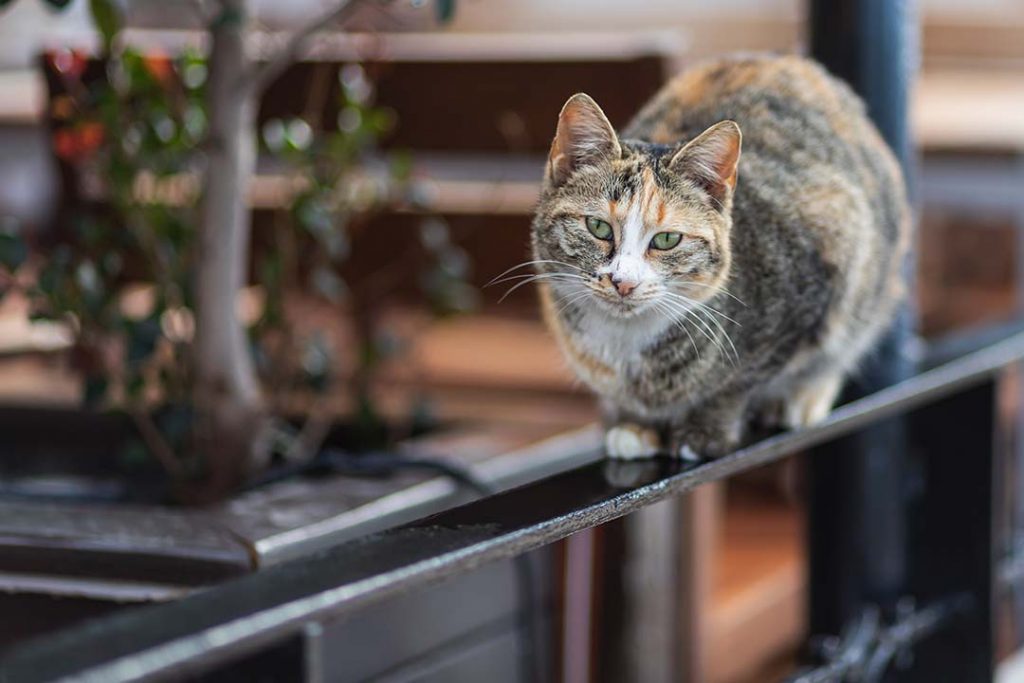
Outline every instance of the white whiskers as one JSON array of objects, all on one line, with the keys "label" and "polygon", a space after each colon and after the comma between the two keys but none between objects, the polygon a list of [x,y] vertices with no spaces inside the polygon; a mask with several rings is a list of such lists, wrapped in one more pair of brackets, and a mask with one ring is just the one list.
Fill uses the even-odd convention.
[{"label": "white whiskers", "polygon": [[575,265],[562,261],[546,259],[540,259],[522,262],[506,270],[493,278],[486,286],[493,284],[505,276],[519,269],[535,265],[546,264],[560,265],[580,272],[586,274],[585,270]]},{"label": "white whiskers", "polygon": [[689,330],[686,324],[687,318],[685,313],[681,314],[675,311],[665,303],[660,301],[655,301],[654,304],[655,309],[662,313],[669,319],[670,323],[682,330],[687,336],[699,360],[700,356],[700,350]]},{"label": "white whiskers", "polygon": [[562,296],[554,303],[558,304],[562,304],[555,313],[559,315],[571,306],[592,293],[589,289],[585,288]]},{"label": "white whiskers", "polygon": [[691,317],[695,324],[695,328],[704,336],[731,362],[735,365],[739,359],[739,354],[728,332],[720,319],[739,326],[738,322],[716,309],[701,302],[689,298],[681,294],[665,291],[665,302],[682,317]]},{"label": "white whiskers", "polygon": [[[521,280],[506,290],[499,300],[500,303],[522,286],[533,283],[549,281],[570,284],[589,281],[586,272],[582,268],[566,262],[547,259],[539,259],[524,262],[510,268],[497,276],[484,286],[490,286],[516,280]],[[563,271],[521,274],[509,275],[519,269],[542,264],[553,264],[573,269],[579,272],[567,272]]]},{"label": "white whiskers", "polygon": [[[713,306],[673,290],[659,288],[661,293],[648,292],[649,296],[629,300],[629,305],[639,311],[646,305],[684,333],[689,340],[698,358],[702,358],[701,347],[696,341],[695,332],[706,339],[708,348],[712,347],[734,367],[739,362],[739,354],[726,326],[730,324],[740,327],[740,323]],[[487,286],[505,283],[512,283],[498,301],[503,301],[515,291],[528,284],[547,283],[561,285],[553,302],[557,316],[589,296],[607,299],[607,294],[594,288],[592,275],[580,267],[567,262],[549,259],[537,259],[518,264],[492,279]],[[745,303],[722,287],[691,281],[675,281],[676,285],[699,287],[730,298],[744,307]],[[532,266],[557,266],[559,270],[535,273],[516,273],[521,269]]]},{"label": "white whiskers", "polygon": [[522,277],[523,280],[511,286],[502,296],[499,300],[499,304],[516,290],[524,286],[532,283],[549,281],[554,282],[570,283],[587,282],[587,278],[580,275],[569,273],[541,273],[524,276],[513,276],[496,282],[496,284],[510,280],[514,280]]},{"label": "white whiskers", "polygon": [[723,294],[731,299],[740,305],[745,307],[746,305],[739,297],[723,287],[718,287],[704,283],[695,283],[692,281],[683,281],[678,283],[684,287],[702,287],[718,294]]}]

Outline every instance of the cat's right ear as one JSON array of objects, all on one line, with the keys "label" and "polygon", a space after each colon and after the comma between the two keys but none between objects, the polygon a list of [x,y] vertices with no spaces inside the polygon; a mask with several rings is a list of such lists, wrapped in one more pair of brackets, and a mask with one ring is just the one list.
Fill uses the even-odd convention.
[{"label": "cat's right ear", "polygon": [[593,99],[585,94],[579,93],[568,99],[560,114],[555,138],[550,151],[547,172],[548,180],[555,186],[561,185],[575,171],[583,166],[602,163],[622,157],[617,135],[601,109]]}]

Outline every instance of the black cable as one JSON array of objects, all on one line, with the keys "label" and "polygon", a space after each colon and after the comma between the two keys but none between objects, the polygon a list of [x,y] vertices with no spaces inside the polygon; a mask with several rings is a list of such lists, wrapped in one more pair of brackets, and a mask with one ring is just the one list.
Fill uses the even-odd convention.
[{"label": "black cable", "polygon": [[[422,470],[435,472],[447,477],[481,497],[495,495],[498,490],[475,475],[466,467],[440,458],[414,457],[387,452],[352,453],[335,449],[325,449],[310,461],[271,468],[245,486],[242,490],[249,490],[297,476],[336,474],[351,476],[389,476],[400,470]],[[522,680],[526,683],[537,683],[543,680],[537,655],[539,621],[537,611],[534,568],[530,556],[523,554],[513,558],[520,603],[517,619],[523,640],[523,651],[520,659]]]}]

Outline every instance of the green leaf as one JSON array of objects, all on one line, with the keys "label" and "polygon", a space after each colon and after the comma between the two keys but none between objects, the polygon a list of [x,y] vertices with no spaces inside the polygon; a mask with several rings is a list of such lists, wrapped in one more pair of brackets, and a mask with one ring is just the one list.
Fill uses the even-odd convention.
[{"label": "green leaf", "polygon": [[282,284],[284,273],[284,267],[283,260],[280,254],[275,252],[270,252],[262,258],[259,267],[259,282],[267,293],[263,315],[258,324],[276,326],[284,323],[283,296],[283,288]]},{"label": "green leaf", "polygon": [[63,10],[69,6],[73,0],[44,0],[45,3],[58,10]]},{"label": "green leaf", "polygon": [[124,388],[127,399],[133,403],[138,403],[143,396],[146,385],[145,379],[141,374],[133,372],[129,372],[124,383]]},{"label": "green leaf", "polygon": [[435,0],[435,11],[438,22],[443,24],[449,22],[454,17],[455,7],[455,0]]},{"label": "green leaf", "polygon": [[122,21],[120,9],[112,0],[89,0],[89,5],[93,21],[103,40],[103,44],[106,51],[110,51],[114,39],[121,27]]},{"label": "green leaf", "polygon": [[0,0],[0,10],[11,2],[11,0]]},{"label": "green leaf", "polygon": [[395,113],[392,109],[379,108],[368,111],[365,117],[366,125],[372,133],[378,136],[385,134],[394,128],[397,118]]},{"label": "green leaf", "polygon": [[28,318],[30,322],[36,323],[37,322],[54,322],[59,320],[59,316],[55,315],[52,311],[39,309],[36,309],[31,311]]},{"label": "green leaf", "polygon": [[171,445],[176,448],[184,443],[194,426],[195,420],[195,415],[189,406],[181,404],[171,404],[160,411],[156,417],[157,427]]},{"label": "green leaf", "polygon": [[101,404],[106,395],[110,383],[106,377],[93,375],[85,378],[83,384],[83,396],[82,398],[84,406],[88,408],[94,408]]},{"label": "green leaf", "polygon": [[354,440],[357,448],[371,449],[384,447],[388,440],[388,430],[383,418],[377,409],[371,396],[361,392],[357,398],[357,408],[355,424],[355,435]]},{"label": "green leaf", "polygon": [[147,463],[150,459],[150,454],[144,443],[139,438],[131,438],[123,445],[118,454],[119,463],[126,468],[137,468]]},{"label": "green leaf", "polygon": [[381,359],[378,346],[372,341],[362,344],[359,350],[358,359],[359,367],[365,369],[371,369],[375,367]]},{"label": "green leaf", "polygon": [[16,270],[26,259],[28,255],[28,249],[26,244],[19,236],[6,232],[0,232],[0,266],[10,271]]},{"label": "green leaf", "polygon": [[392,177],[399,182],[406,182],[411,176],[413,168],[413,161],[412,156],[408,151],[400,150],[393,153],[389,159],[390,166],[389,170]]},{"label": "green leaf", "polygon": [[127,323],[127,361],[131,364],[143,362],[153,353],[162,334],[158,318],[152,317],[136,322],[131,321]]}]

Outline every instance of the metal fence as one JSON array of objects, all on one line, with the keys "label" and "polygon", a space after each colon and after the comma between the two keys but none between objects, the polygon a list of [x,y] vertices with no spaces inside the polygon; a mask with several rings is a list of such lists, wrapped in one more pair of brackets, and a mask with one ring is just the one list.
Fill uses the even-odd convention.
[{"label": "metal fence", "polygon": [[[315,637],[319,624],[340,619],[385,598],[467,572],[484,564],[513,557],[643,509],[665,499],[803,451],[829,445],[810,458],[842,458],[841,443],[889,420],[903,418],[922,482],[919,490],[906,492],[914,512],[906,522],[914,531],[902,553],[911,569],[892,612],[881,601],[858,600],[855,618],[817,643],[822,666],[799,674],[798,681],[881,681],[886,672],[901,671],[899,681],[989,681],[993,671],[993,607],[998,569],[994,524],[994,420],[997,383],[1024,358],[1024,332],[1016,334],[838,408],[827,421],[811,429],[774,436],[721,459],[693,466],[667,459],[631,462],[598,462],[363,539],[339,545],[319,555],[277,566],[171,603],[114,615],[28,645],[0,660],[0,680],[21,682],[71,678],[102,682],[183,678],[277,645]],[[812,610],[829,611],[839,577],[812,573]],[[811,538],[817,552],[841,556],[850,551],[848,538]],[[829,600],[814,604],[814,594],[828,595]],[[870,554],[870,546],[852,550]]]}]

